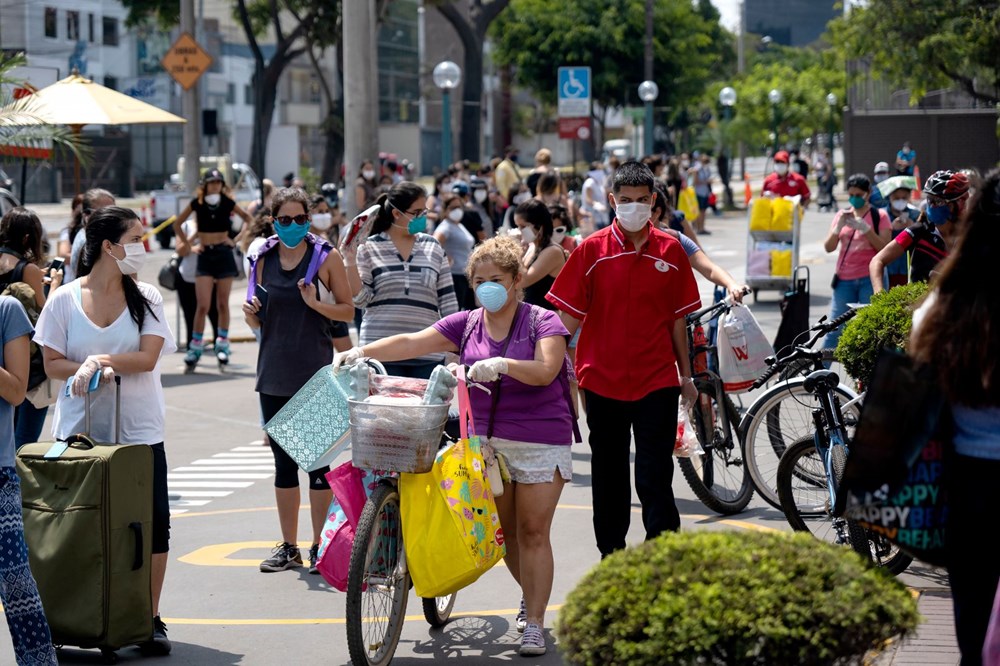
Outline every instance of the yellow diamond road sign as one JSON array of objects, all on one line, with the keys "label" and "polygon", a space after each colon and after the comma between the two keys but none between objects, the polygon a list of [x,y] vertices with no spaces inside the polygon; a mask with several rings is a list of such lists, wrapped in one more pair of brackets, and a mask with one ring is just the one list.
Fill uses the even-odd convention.
[{"label": "yellow diamond road sign", "polygon": [[185,90],[189,90],[212,64],[213,59],[194,39],[189,33],[183,33],[162,58],[161,65]]}]

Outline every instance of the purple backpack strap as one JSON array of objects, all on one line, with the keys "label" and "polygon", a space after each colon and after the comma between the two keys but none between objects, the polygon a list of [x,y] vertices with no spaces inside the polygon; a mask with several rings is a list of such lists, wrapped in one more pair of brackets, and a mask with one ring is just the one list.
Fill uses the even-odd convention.
[{"label": "purple backpack strap", "polygon": [[257,272],[258,260],[277,245],[278,239],[277,235],[271,235],[257,250],[255,254],[248,256],[248,260],[250,269],[248,277],[247,297],[246,298],[247,302],[251,302],[255,292],[255,286],[257,283]]},{"label": "purple backpack strap", "polygon": [[[310,233],[306,235],[306,240],[311,243],[314,249],[305,277],[307,283],[313,282],[317,277],[320,268],[333,248],[329,243]],[[249,257],[250,271],[248,278],[247,299],[248,303],[253,297],[257,282],[257,273],[258,259],[277,246],[279,238],[275,235],[268,238],[255,254]]]},{"label": "purple backpack strap", "polygon": [[461,363],[464,349],[468,340],[476,326],[480,322],[482,315],[482,311],[481,307],[468,312],[466,324],[462,336],[459,347],[459,363]]},{"label": "purple backpack strap", "polygon": [[[568,353],[564,357],[563,366],[557,378],[563,388],[564,396],[573,419],[573,429],[575,441],[579,443],[583,442],[573,401],[569,378],[573,368]],[[534,348],[538,338],[538,328],[542,318],[547,311],[537,306],[532,305],[529,314],[529,341]]]}]

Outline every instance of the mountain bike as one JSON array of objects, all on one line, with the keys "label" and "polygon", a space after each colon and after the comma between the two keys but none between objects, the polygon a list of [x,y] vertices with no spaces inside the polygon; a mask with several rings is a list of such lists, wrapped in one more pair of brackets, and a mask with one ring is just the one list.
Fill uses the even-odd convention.
[{"label": "mountain bike", "polygon": [[703,453],[687,458],[677,458],[680,470],[695,494],[708,508],[722,515],[730,515],[743,511],[752,497],[753,489],[742,454],[738,434],[739,412],[726,393],[722,379],[707,361],[709,355],[715,355],[718,347],[706,341],[702,326],[726,313],[734,306],[730,297],[719,302],[686,316],[692,373],[698,397],[688,412]]}]

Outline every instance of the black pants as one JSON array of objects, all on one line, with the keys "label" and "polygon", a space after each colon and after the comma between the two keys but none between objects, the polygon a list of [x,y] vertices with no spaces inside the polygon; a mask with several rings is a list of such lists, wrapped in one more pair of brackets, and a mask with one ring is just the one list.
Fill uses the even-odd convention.
[{"label": "black pants", "polygon": [[948,462],[948,521],[946,531],[949,576],[952,593],[957,641],[962,654],[961,666],[977,666],[982,663],[982,650],[1000,575],[1000,560],[984,541],[989,529],[988,515],[995,503],[996,482],[1000,475],[1000,461],[954,455]]},{"label": "black pants", "polygon": [[[183,315],[185,320],[187,335],[185,348],[189,347],[197,304],[195,284],[182,279],[177,279],[177,292]],[[216,288],[213,284],[212,300],[208,315],[209,321],[212,327],[213,334],[211,339],[217,338],[218,324],[218,313],[216,301]]]},{"label": "black pants", "polygon": [[471,289],[467,277],[463,274],[456,274],[452,274],[454,288],[459,310],[469,310],[474,309],[474,301],[475,297],[474,293]]},{"label": "black pants", "polygon": [[673,463],[672,444],[677,425],[677,410],[680,391],[677,387],[657,390],[636,401],[618,401],[585,390],[587,417],[590,434],[594,528],[598,548],[603,556],[625,547],[631,513],[630,442],[633,431],[635,440],[635,486],[642,508],[642,515],[647,541],[666,531],[677,531],[681,524],[672,489]]}]

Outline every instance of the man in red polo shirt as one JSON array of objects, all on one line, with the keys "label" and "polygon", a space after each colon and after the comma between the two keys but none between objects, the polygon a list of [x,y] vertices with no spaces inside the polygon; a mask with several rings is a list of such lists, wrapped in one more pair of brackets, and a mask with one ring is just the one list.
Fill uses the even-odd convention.
[{"label": "man in red polo shirt", "polygon": [[765,178],[762,189],[764,195],[772,194],[778,197],[801,195],[801,205],[805,207],[812,196],[805,178],[789,169],[789,154],[785,151],[778,151],[774,157],[774,171]]},{"label": "man in red polo shirt", "polygon": [[579,327],[581,332],[576,353],[576,373],[585,395],[590,436],[594,525],[597,545],[603,557],[625,547],[631,512],[630,439],[636,437],[635,479],[647,540],[681,525],[671,486],[673,472],[672,443],[677,423],[678,400],[682,393],[690,404],[697,395],[690,377],[687,335],[684,315],[700,308],[700,298],[690,264],[679,241],[648,223],[654,197],[654,174],[644,165],[630,160],[616,171],[608,201],[617,214],[614,224],[589,236],[570,256],[546,298],[557,307],[571,336]]}]

